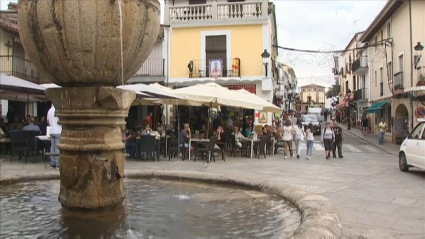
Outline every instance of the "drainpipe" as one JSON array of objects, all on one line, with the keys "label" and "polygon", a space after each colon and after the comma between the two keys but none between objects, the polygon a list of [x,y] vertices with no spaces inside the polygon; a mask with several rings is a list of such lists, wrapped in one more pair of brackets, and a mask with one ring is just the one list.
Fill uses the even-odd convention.
[{"label": "drainpipe", "polygon": [[[412,17],[412,7],[411,0],[409,0],[409,16],[410,34],[410,44],[411,62],[411,66],[410,64],[411,70],[411,87],[412,89],[413,85],[414,65],[413,46],[413,36]],[[409,129],[413,129],[414,124],[413,115],[413,102],[410,96],[409,98],[411,109],[411,116],[410,114],[411,120],[410,119],[411,127],[409,127]],[[409,95],[411,94],[411,90],[409,91]]]}]

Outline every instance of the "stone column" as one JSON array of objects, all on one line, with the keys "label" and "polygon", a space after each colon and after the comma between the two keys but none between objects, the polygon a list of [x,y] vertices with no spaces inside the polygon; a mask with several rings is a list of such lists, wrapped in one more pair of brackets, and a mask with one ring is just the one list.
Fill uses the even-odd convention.
[{"label": "stone column", "polygon": [[59,159],[59,166],[61,182],[59,200],[64,208],[83,210],[81,209],[93,210],[113,207],[121,204],[125,196],[123,182],[125,158],[123,154],[124,144],[122,140],[121,128],[126,124],[124,119],[128,114],[129,107],[135,98],[135,92],[109,87],[67,87],[48,89],[46,93],[47,97],[51,99],[56,109],[56,115],[59,119],[59,124],[63,126],[60,142],[58,148],[61,152]]}]

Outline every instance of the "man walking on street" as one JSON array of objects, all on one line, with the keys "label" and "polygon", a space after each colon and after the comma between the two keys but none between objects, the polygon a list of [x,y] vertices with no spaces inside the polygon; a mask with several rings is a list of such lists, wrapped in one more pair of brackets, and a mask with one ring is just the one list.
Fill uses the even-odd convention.
[{"label": "man walking on street", "polygon": [[365,116],[364,115],[362,122],[362,132],[365,138],[367,138],[368,131],[369,127],[369,119]]},{"label": "man walking on street", "polygon": [[[51,142],[51,146],[50,153],[55,154],[59,154],[59,150],[58,150],[57,146],[59,142],[61,134],[62,126],[58,124],[58,117],[56,117],[55,112],[55,108],[53,104],[52,105],[48,112],[47,117],[47,122],[50,127],[51,127],[50,134]],[[52,154],[50,164],[52,169],[58,169],[59,167],[59,157],[57,156],[53,156]]]},{"label": "man walking on street", "polygon": [[333,158],[336,158],[336,150],[338,150],[338,154],[339,158],[343,158],[342,151],[342,143],[344,139],[342,131],[342,129],[338,124],[338,123],[334,121],[333,124],[333,130],[335,134],[335,143],[334,143],[332,152],[333,154]]},{"label": "man walking on street", "polygon": [[384,144],[384,136],[387,129],[387,124],[385,122],[384,118],[382,118],[381,121],[378,126],[379,128],[379,144],[382,145]]}]

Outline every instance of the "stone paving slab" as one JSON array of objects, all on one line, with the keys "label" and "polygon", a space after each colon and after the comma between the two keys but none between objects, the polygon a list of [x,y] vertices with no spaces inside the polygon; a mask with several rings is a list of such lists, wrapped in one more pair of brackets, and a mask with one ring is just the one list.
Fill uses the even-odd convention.
[{"label": "stone paving slab", "polygon": [[[399,172],[397,156],[386,153],[377,154],[357,153],[346,153],[343,159],[334,159],[326,160],[321,156],[311,160],[291,158],[283,161],[282,154],[270,156],[265,159],[227,158],[225,162],[221,160],[209,164],[198,161],[162,160],[158,162],[145,161],[143,162],[127,161],[125,170],[158,170],[215,173],[260,178],[300,187],[304,190],[323,195],[332,202],[340,214],[345,238],[425,238],[425,170],[413,169],[407,173]],[[18,161],[10,162],[6,160],[0,163],[0,178],[12,175],[52,172],[49,167],[45,168],[44,162],[26,164]]]}]

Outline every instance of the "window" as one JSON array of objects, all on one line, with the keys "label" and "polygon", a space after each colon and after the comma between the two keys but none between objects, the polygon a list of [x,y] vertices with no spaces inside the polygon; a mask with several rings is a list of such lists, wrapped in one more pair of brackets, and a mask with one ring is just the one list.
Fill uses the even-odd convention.
[{"label": "window", "polygon": [[206,43],[205,47],[206,55],[206,66],[207,77],[209,77],[210,69],[209,61],[217,59],[218,60],[222,60],[222,73],[224,77],[228,76],[227,67],[227,61],[226,57],[227,53],[226,44],[226,35],[219,35],[215,36],[206,36]]},{"label": "window", "polygon": [[387,26],[387,38],[391,38],[391,23],[389,22]]},{"label": "window", "polygon": [[403,72],[404,70],[404,56],[402,53],[398,58],[399,70],[398,68],[399,72]]},{"label": "window", "polygon": [[392,62],[388,62],[387,65],[387,69],[388,75],[387,73],[388,81],[388,82],[392,82],[393,74],[392,66]]},{"label": "window", "polygon": [[374,72],[375,88],[376,86],[377,88],[377,77],[378,79],[377,75],[377,71]]},{"label": "window", "polygon": [[425,126],[425,123],[422,123],[418,124],[412,132],[409,137],[409,139],[420,139],[420,135],[424,126]]},{"label": "window", "polygon": [[384,33],[383,29],[380,33],[380,36],[381,40],[380,38],[381,42],[384,38]]},{"label": "window", "polygon": [[206,4],[206,0],[189,0],[189,4],[191,5],[196,4]]},{"label": "window", "polygon": [[380,96],[383,96],[383,90],[384,92],[383,85],[383,69],[381,66],[380,71]]}]

